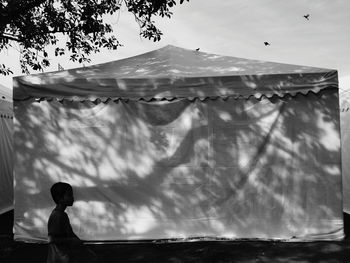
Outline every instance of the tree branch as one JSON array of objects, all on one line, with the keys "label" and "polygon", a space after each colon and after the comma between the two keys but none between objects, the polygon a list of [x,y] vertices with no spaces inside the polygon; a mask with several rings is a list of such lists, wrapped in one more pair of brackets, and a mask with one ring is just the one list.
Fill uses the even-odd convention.
[{"label": "tree branch", "polygon": [[5,34],[7,33],[4,33],[0,35],[0,38],[2,38],[18,42],[22,42],[22,41],[21,39],[14,36],[6,35]]}]

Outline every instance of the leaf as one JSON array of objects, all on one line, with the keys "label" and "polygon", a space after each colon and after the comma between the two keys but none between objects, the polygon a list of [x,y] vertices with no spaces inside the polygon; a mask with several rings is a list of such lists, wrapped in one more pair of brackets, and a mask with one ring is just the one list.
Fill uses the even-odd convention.
[{"label": "leaf", "polygon": [[45,67],[49,66],[50,64],[49,60],[45,59],[44,58],[42,62]]}]

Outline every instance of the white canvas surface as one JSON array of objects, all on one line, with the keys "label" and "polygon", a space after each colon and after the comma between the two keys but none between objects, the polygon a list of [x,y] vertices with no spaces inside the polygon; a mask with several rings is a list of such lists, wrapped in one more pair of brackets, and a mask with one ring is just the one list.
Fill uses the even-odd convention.
[{"label": "white canvas surface", "polygon": [[29,241],[46,241],[48,216],[54,207],[49,191],[52,184],[58,181],[68,182],[73,186],[76,202],[68,211],[75,233],[85,240],[132,240],[200,237],[221,238],[247,238],[305,240],[334,240],[343,238],[339,108],[337,90],[331,90],[305,96],[300,94],[293,98],[277,99],[208,99],[203,101],[182,99],[161,102],[123,101],[100,103],[69,101],[24,101],[15,103],[14,163],[15,179],[15,239]]}]

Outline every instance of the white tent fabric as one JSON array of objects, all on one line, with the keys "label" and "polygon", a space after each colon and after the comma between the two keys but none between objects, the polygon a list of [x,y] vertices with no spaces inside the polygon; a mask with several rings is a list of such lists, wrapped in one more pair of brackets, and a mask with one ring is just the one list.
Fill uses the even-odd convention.
[{"label": "white tent fabric", "polygon": [[168,46],[158,50],[127,59],[85,68],[14,78],[15,115],[14,148],[15,200],[15,239],[29,241],[45,241],[47,236],[46,222],[54,205],[48,190],[54,182],[65,181],[73,186],[77,202],[68,210],[75,232],[85,240],[128,240],[206,237],[211,238],[250,238],[296,240],[335,240],[343,238],[340,133],[337,72],[333,70],[305,67],[227,57]]},{"label": "white tent fabric", "polygon": [[[1,89],[0,110],[0,214],[4,213],[12,209],[13,209],[13,168],[12,164],[13,160],[12,134],[13,130],[13,113],[12,102],[8,100],[7,92],[5,89]],[[1,99],[4,97],[6,99]]]},{"label": "white tent fabric", "polygon": [[350,147],[349,149],[350,143],[350,95],[348,90],[342,96],[340,100],[341,112],[340,111],[341,123],[341,131],[342,153],[342,163],[343,185],[343,208],[344,212],[350,214],[350,161],[349,163],[350,157]]},{"label": "white tent fabric", "polygon": [[0,84],[0,99],[3,100],[12,102],[12,90]]},{"label": "white tent fabric", "polygon": [[208,97],[243,97],[248,98],[252,96],[259,98],[263,95],[267,97],[274,95],[284,96],[286,94],[294,95],[299,92],[305,94],[309,92],[318,93],[322,88],[338,87],[337,71],[333,70],[299,66],[215,55],[168,46],[161,49],[130,58],[93,66],[57,72],[33,75],[18,78],[14,78],[14,95],[15,99],[39,98],[72,99],[76,100],[85,99],[93,100],[97,99],[104,100],[111,98],[139,99],[150,100],[154,98],[170,100],[176,98],[185,98],[190,99],[195,98],[204,99]]}]

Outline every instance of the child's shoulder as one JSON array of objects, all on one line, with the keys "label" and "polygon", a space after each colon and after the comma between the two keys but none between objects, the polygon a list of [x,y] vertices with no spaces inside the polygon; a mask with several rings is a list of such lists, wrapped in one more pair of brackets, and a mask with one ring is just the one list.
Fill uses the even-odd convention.
[{"label": "child's shoulder", "polygon": [[65,218],[69,216],[67,215],[66,212],[63,211],[58,209],[53,209],[51,213],[49,218],[52,219],[56,219]]}]

